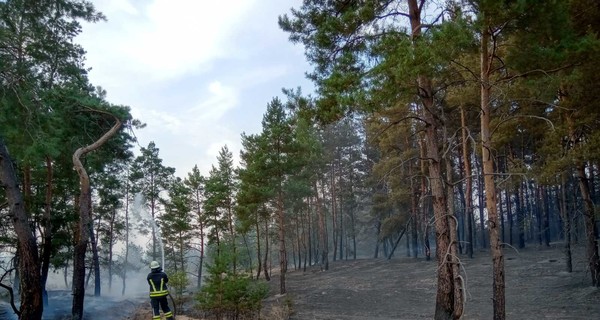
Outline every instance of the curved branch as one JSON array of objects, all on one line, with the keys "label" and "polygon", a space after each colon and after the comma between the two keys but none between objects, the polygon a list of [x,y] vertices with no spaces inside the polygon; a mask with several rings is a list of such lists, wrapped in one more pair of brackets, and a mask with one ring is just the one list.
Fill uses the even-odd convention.
[{"label": "curved branch", "polygon": [[2,283],[1,282],[7,274],[10,274],[16,268],[12,268],[8,270],[0,277],[0,287],[2,287],[6,289],[9,293],[11,309],[12,307],[13,311],[18,316],[22,315],[21,314],[21,313],[14,303],[14,293],[12,287],[9,286]]},{"label": "curved branch", "polygon": [[543,120],[547,122],[553,131],[555,131],[555,128],[551,120],[547,118],[539,116],[531,115],[515,115],[517,116],[510,117],[498,123],[495,127],[491,132],[490,135],[493,135],[496,130],[503,124],[511,120],[515,120],[517,118],[531,118]]}]

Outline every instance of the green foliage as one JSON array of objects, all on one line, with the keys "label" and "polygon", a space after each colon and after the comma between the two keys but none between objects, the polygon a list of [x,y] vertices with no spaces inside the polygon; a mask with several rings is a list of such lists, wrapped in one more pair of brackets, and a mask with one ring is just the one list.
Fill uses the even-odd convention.
[{"label": "green foliage", "polygon": [[[162,160],[159,156],[159,151],[154,142],[150,142],[146,148],[141,148],[141,155],[135,158],[131,166],[131,170],[129,178],[132,185],[132,193],[137,193],[141,194],[144,207],[148,209],[153,220],[156,219],[160,208],[164,205],[163,192],[168,190],[172,184],[174,179],[175,168],[164,166]],[[153,240],[150,255],[152,260],[159,260],[158,245],[155,232],[153,228],[154,221],[145,221],[140,227],[146,230],[152,230]]]},{"label": "green foliage", "polygon": [[169,274],[169,291],[171,295],[172,295],[178,310],[182,310],[184,301],[184,296],[186,289],[189,284],[189,280],[185,271],[180,271]]},{"label": "green foliage", "polygon": [[198,308],[219,318],[225,316],[229,316],[235,318],[252,315],[260,311],[262,304],[262,300],[268,295],[268,288],[267,284],[258,280],[253,280],[250,275],[232,273],[229,266],[231,259],[228,254],[222,254],[215,257],[213,264],[207,265],[207,279],[201,291],[197,296]]},{"label": "green foliage", "polygon": [[[44,246],[43,260],[48,252],[51,264],[59,268],[69,260],[72,237],[72,223],[77,220],[72,201],[78,191],[77,175],[73,170],[72,155],[75,150],[96,140],[114,124],[114,115],[124,123],[124,127],[137,127],[138,122],[132,119],[129,108],[112,104],[105,100],[105,93],[89,83],[85,63],[85,51],[74,41],[81,31],[81,22],[95,22],[103,20],[104,16],[96,10],[91,1],[72,1],[68,0],[42,1],[9,0],[0,2],[0,128],[23,181],[27,181],[25,201],[32,223],[38,226],[39,236],[46,236],[53,246]],[[101,148],[85,157],[85,164],[98,193],[99,212],[105,214],[110,202],[114,206],[114,199],[106,193],[98,176],[116,163],[129,159],[132,155],[129,149],[134,138],[122,130]],[[45,220],[44,214],[50,214],[50,221]],[[52,222],[52,227],[48,228],[47,222]]]},{"label": "green foliage", "polygon": [[209,243],[219,246],[221,241],[228,235],[231,241],[235,238],[233,227],[233,213],[235,202],[235,194],[237,193],[238,185],[233,166],[233,156],[226,145],[220,151],[217,159],[218,163],[218,167],[213,166],[209,173],[209,177],[204,182],[204,198],[203,207],[207,225],[210,229],[208,237]]},{"label": "green foliage", "polygon": [[183,182],[180,178],[176,178],[173,182],[168,191],[168,200],[160,200],[165,209],[164,213],[158,217],[158,221],[161,231],[162,239],[164,243],[165,255],[168,258],[165,263],[165,268],[179,272],[185,272],[187,263],[186,257],[191,248],[190,243],[193,237],[193,220],[192,209],[190,201],[191,190]]}]

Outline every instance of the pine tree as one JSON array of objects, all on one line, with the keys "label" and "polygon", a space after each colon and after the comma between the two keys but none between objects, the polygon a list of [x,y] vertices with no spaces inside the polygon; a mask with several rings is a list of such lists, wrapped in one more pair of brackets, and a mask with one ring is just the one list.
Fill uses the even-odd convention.
[{"label": "pine tree", "polygon": [[161,193],[168,190],[174,178],[175,169],[171,167],[167,167],[162,164],[162,160],[159,156],[159,151],[154,142],[150,142],[147,148],[141,148],[141,155],[136,158],[132,165],[130,176],[132,183],[132,192],[141,194],[143,198],[143,204],[148,207],[151,217],[151,221],[145,227],[151,230],[152,238],[151,260],[158,260],[156,227],[158,215],[161,209]]},{"label": "pine tree", "polygon": [[237,266],[237,241],[235,228],[236,224],[234,217],[235,200],[238,188],[238,183],[234,174],[233,157],[226,145],[220,151],[217,159],[218,163],[218,167],[213,166],[205,183],[203,209],[207,219],[206,222],[210,230],[208,237],[209,244],[213,244],[216,248],[216,255],[227,254],[224,250],[232,252],[231,268],[235,274]]},{"label": "pine tree", "polygon": [[177,178],[173,182],[168,191],[168,200],[164,200],[163,205],[166,211],[158,219],[165,246],[165,255],[169,257],[168,261],[164,267],[175,272],[187,273],[187,257],[191,248],[190,243],[193,237],[192,230],[192,209],[190,199],[191,191],[188,187],[181,179]]},{"label": "pine tree", "polygon": [[[399,11],[400,2],[367,1],[362,3],[305,1],[299,10],[292,9],[292,18],[284,16],[279,19],[280,26],[290,33],[290,41],[305,44],[307,57],[316,67],[310,75],[317,85],[320,96],[317,114],[324,120],[336,120],[353,110],[368,111],[391,109],[398,105],[413,105],[425,135],[424,144],[425,156],[428,160],[429,183],[435,219],[438,267],[438,290],[436,302],[436,320],[462,316],[463,291],[459,278],[459,263],[456,258],[456,242],[451,234],[455,232],[454,217],[447,216],[447,206],[440,155],[439,135],[443,127],[442,103],[435,93],[442,87],[447,86],[448,53],[455,53],[454,47],[441,45],[447,42],[445,38],[456,35],[450,30],[433,28],[435,21],[426,21],[422,12],[426,1],[409,0],[407,12]],[[404,24],[398,23],[399,18],[409,18]],[[402,119],[410,119],[409,115]]]},{"label": "pine tree", "polygon": [[193,244],[199,252],[199,256],[197,276],[197,288],[200,289],[202,282],[202,276],[205,254],[206,217],[202,209],[202,205],[204,200],[203,196],[204,192],[205,179],[200,172],[197,165],[195,165],[192,170],[185,179],[184,182],[190,190],[189,201],[190,201],[191,209],[196,214],[195,221],[196,219],[195,227],[199,243]]}]

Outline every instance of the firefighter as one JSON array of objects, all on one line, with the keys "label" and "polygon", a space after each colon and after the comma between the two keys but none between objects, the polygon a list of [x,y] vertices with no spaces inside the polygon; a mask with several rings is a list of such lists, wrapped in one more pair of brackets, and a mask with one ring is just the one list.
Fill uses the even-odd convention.
[{"label": "firefighter", "polygon": [[150,266],[151,272],[147,275],[147,280],[149,284],[150,292],[151,305],[153,309],[153,320],[160,320],[160,316],[159,305],[162,309],[166,320],[173,320],[174,318],[168,304],[167,295],[169,295],[168,288],[167,289],[168,278],[167,274],[162,271],[160,264],[156,261],[151,261]]}]

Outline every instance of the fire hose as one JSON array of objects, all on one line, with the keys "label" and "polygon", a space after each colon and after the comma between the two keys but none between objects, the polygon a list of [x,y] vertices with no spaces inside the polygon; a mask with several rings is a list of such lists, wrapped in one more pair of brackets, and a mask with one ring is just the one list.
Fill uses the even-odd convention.
[{"label": "fire hose", "polygon": [[173,318],[174,320],[177,314],[177,309],[174,299],[170,293],[168,293],[168,297],[169,296],[173,306]]}]

